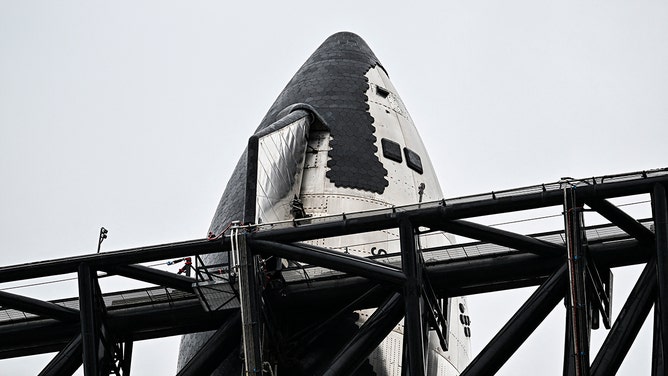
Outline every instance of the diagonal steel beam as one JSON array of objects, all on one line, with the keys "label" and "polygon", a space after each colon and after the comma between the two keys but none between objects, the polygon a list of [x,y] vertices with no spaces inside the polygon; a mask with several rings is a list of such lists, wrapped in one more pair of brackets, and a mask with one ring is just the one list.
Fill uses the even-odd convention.
[{"label": "diagonal steel beam", "polygon": [[653,258],[645,267],[618,316],[599,351],[591,365],[591,376],[615,375],[618,370],[647,316],[655,299],[657,286],[656,275],[656,263]]},{"label": "diagonal steel beam", "polygon": [[616,225],[621,229],[641,242],[650,243],[654,242],[654,234],[635,219],[605,199],[591,199],[584,202],[590,207],[612,223]]},{"label": "diagonal steel beam", "polygon": [[238,310],[227,320],[222,325],[209,339],[195,355],[177,374],[177,376],[186,376],[209,375],[214,371],[225,358],[225,354],[227,354],[235,348],[239,348],[239,339],[241,336],[241,316]]},{"label": "diagonal steel beam", "polygon": [[197,281],[195,279],[180,275],[140,265],[113,265],[111,266],[102,266],[100,269],[112,274],[120,275],[129,278],[161,286],[172,288],[177,290],[191,293],[195,293],[191,285]]},{"label": "diagonal steel beam", "polygon": [[274,255],[288,259],[328,268],[372,279],[377,281],[388,282],[395,284],[402,284],[406,279],[404,273],[399,269],[370,260],[369,259],[310,245],[296,243],[290,244],[285,244],[249,238],[249,245],[254,253],[265,253]]},{"label": "diagonal steel beam", "polygon": [[239,228],[232,226],[233,247],[232,251],[235,255],[238,265],[232,265],[233,268],[238,266],[238,285],[242,326],[242,340],[245,370],[249,374],[261,374],[263,366],[261,340],[262,334],[261,329],[264,324],[261,317],[262,304],[260,294],[261,287],[259,282],[262,278],[259,274],[258,260],[259,256],[254,256],[251,250],[247,245],[247,234],[239,232]]},{"label": "diagonal steel beam", "polygon": [[592,325],[594,325],[593,321],[596,320],[596,326],[592,329],[598,329],[598,319],[600,314],[606,329],[610,329],[611,325],[611,300],[612,294],[610,293],[612,286],[612,273],[607,269],[607,283],[602,280],[598,268],[592,259],[587,259],[586,282],[590,289],[591,300],[593,305],[592,314]]},{"label": "diagonal steel beam", "polygon": [[70,322],[74,322],[79,320],[79,311],[52,303],[32,298],[14,294],[3,291],[0,291],[0,305],[4,308],[10,308],[44,317],[51,318],[61,321]]},{"label": "diagonal steel beam", "polygon": [[571,370],[564,370],[564,375],[588,376],[590,372],[590,353],[589,355],[591,325],[589,319],[589,304],[586,283],[586,279],[588,255],[584,246],[586,239],[583,230],[583,223],[582,208],[577,201],[575,188],[569,187],[564,190],[564,219],[568,256],[567,262],[568,268],[569,287],[566,301],[568,309],[566,313],[572,317],[566,322],[571,325],[571,333],[566,337],[570,343],[565,346],[565,357],[573,357],[573,361],[564,361],[569,365],[575,367]]},{"label": "diagonal steel beam", "polygon": [[310,346],[321,339],[318,333],[322,333],[324,328],[330,325],[337,320],[341,319],[345,315],[357,309],[362,305],[367,304],[379,295],[382,294],[384,299],[387,294],[381,285],[377,284],[376,285],[367,290],[351,302],[340,309],[323,321],[320,322],[316,325],[309,326],[290,336],[286,343],[297,343],[301,346],[306,347]]},{"label": "diagonal steel beam", "polygon": [[99,305],[99,298],[96,272],[88,265],[83,263],[79,266],[78,275],[81,332],[83,349],[82,354],[85,375],[99,375],[102,371],[102,359],[106,351],[101,351],[102,342],[100,337],[102,320]]},{"label": "diagonal steel beam", "polygon": [[566,251],[565,247],[555,244],[543,241],[527,236],[463,220],[440,220],[428,225],[432,230],[436,229],[466,237],[500,245],[526,252],[542,255],[552,256],[565,255]]},{"label": "diagonal steel beam", "polygon": [[39,374],[39,376],[56,376],[71,375],[82,365],[82,337],[80,333],[68,343],[47,365]]},{"label": "diagonal steel beam", "polygon": [[123,344],[122,349],[122,359],[121,366],[122,376],[129,376],[131,371],[131,365],[134,345],[133,341],[128,341]]},{"label": "diagonal steel beam", "polygon": [[402,218],[399,229],[400,233],[401,253],[402,269],[406,276],[406,282],[403,286],[402,293],[404,300],[405,315],[404,326],[404,335],[402,375],[419,376],[425,374],[425,338],[423,316],[425,307],[421,294],[423,265],[422,258],[417,249],[415,229],[409,219]]},{"label": "diagonal steel beam", "polygon": [[362,326],[359,331],[350,341],[334,358],[322,376],[337,376],[352,375],[377,347],[388,334],[398,323],[402,319],[404,305],[403,300],[399,293],[395,293],[385,301]]},{"label": "diagonal steel beam", "polygon": [[536,290],[508,322],[468,366],[460,376],[487,375],[495,374],[547,316],[564,296],[567,280],[567,268],[564,264],[544,283]]}]

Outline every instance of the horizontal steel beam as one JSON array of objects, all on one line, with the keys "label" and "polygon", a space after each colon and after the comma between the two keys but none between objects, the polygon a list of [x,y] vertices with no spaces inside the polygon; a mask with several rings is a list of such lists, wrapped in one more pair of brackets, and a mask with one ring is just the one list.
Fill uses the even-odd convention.
[{"label": "horizontal steel beam", "polygon": [[[106,318],[107,327],[119,342],[136,341],[158,338],[217,329],[235,311],[213,312],[204,312],[198,299],[186,301],[168,302],[154,305],[128,308],[116,311],[109,311]],[[23,356],[62,350],[69,341],[81,331],[78,323],[67,324],[51,319],[45,319],[0,326],[0,359]]]},{"label": "horizontal steel beam", "polygon": [[[501,192],[494,193],[492,198],[484,200],[463,200],[447,206],[450,210],[446,219],[467,218],[508,212],[512,212],[543,207],[563,205],[563,190],[548,190],[540,192],[506,196]],[[611,179],[607,182],[589,185],[579,185],[575,194],[578,200],[603,199],[646,193],[650,192],[655,183],[668,182],[668,175],[658,175],[642,179],[620,180]]]},{"label": "horizontal steel beam", "polygon": [[593,257],[598,267],[602,269],[607,268],[621,267],[626,266],[647,263],[653,256],[655,247],[653,244],[643,243],[634,239],[630,239],[609,243],[611,244],[588,244],[589,257]]},{"label": "horizontal steel beam", "polygon": [[80,264],[85,263],[96,269],[118,265],[127,265],[199,254],[217,253],[229,249],[230,245],[229,238],[225,237],[215,240],[203,239],[128,249],[124,250],[77,256],[10,266],[0,267],[0,283],[71,273],[76,273]]},{"label": "horizontal steel beam", "polygon": [[428,278],[438,296],[458,296],[502,290],[522,286],[538,285],[565,261],[565,257],[544,257],[529,253],[513,253],[498,255],[492,255],[467,259],[459,259],[448,262],[427,265]]},{"label": "horizontal steel beam", "polygon": [[36,320],[9,325],[3,325],[0,329],[0,359],[11,358],[44,353],[61,351],[73,337],[80,333],[80,323],[65,323],[51,319],[44,320]]},{"label": "horizontal steel beam", "polygon": [[[411,208],[403,208],[394,212],[371,213],[364,215],[349,216],[340,221],[310,223],[300,222],[294,227],[269,230],[253,233],[252,238],[260,240],[268,240],[284,242],[292,242],[366,232],[398,227],[398,222],[401,217],[406,217],[416,225],[427,225],[435,220],[449,220],[520,211],[525,210],[553,206],[561,206],[563,202],[563,192],[559,190],[550,190],[542,192],[529,193],[521,195],[503,196],[494,195],[490,198],[478,199],[474,198],[446,199],[443,205],[435,207]],[[647,178],[624,181],[613,181],[595,185],[579,186],[575,193],[578,200],[604,199],[651,192],[655,183],[668,183],[668,175],[661,175]]]}]

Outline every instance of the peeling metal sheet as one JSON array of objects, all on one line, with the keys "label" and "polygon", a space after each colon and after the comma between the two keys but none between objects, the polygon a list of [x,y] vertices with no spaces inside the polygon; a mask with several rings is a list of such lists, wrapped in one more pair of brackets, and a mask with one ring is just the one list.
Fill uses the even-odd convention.
[{"label": "peeling metal sheet", "polygon": [[287,220],[292,218],[290,211],[292,201],[295,196],[299,197],[305,159],[309,126],[308,118],[301,118],[291,124],[260,138],[258,142],[257,189],[256,214],[256,223],[261,223]]}]

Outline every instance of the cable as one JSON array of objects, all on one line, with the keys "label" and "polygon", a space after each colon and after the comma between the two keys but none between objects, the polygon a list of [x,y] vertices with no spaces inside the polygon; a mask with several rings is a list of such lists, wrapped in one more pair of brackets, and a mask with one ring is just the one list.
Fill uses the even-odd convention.
[{"label": "cable", "polygon": [[[550,218],[561,217],[564,215],[562,214],[554,214],[556,215],[551,215],[539,217],[530,218],[518,220],[503,222],[488,225],[489,227],[493,227],[510,224],[525,222],[544,219]],[[639,201],[630,203],[615,205],[618,207],[628,206],[647,203],[651,203],[651,200],[646,200],[644,201]]]},{"label": "cable", "polygon": [[0,291],[4,291],[22,288],[49,284],[67,281],[74,280],[78,279],[78,277],[73,277],[71,278],[66,278],[57,280],[41,282],[37,283],[27,284],[16,286],[4,288],[0,289]]},{"label": "cable", "polygon": [[[0,289],[0,291],[4,291],[17,289],[37,286],[50,284],[63,282],[68,281],[76,280],[79,278],[77,277],[71,277],[69,278],[64,278],[56,280],[47,281],[21,285],[4,288]],[[98,275],[97,278],[102,278],[111,276],[111,275],[104,273],[106,274]]]},{"label": "cable", "polygon": [[497,223],[488,225],[489,227],[493,227],[517,223],[526,222],[543,219],[558,217],[562,217],[562,214],[557,214],[555,215],[551,215],[539,217],[530,218],[511,221]]}]

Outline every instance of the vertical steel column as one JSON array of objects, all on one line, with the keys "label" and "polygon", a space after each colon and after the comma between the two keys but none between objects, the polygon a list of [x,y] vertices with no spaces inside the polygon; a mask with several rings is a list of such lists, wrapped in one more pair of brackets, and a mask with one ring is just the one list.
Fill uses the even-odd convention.
[{"label": "vertical steel column", "polygon": [[122,357],[123,357],[121,365],[122,376],[130,376],[133,347],[133,340],[128,340],[123,344],[122,349],[123,352]]},{"label": "vertical steel column", "polygon": [[565,229],[568,256],[569,280],[569,292],[565,301],[571,306],[567,314],[571,315],[570,320],[566,320],[571,324],[571,334],[566,338],[570,340],[570,346],[564,346],[569,350],[564,356],[574,356],[574,362],[565,360],[563,365],[571,365],[575,367],[575,372],[564,369],[564,375],[588,376],[590,371],[589,350],[590,325],[585,283],[587,267],[586,262],[587,258],[583,244],[582,208],[578,206],[574,187],[565,187],[564,192],[564,207]]},{"label": "vertical steel column", "polygon": [[668,337],[668,207],[665,188],[662,184],[655,184],[652,197],[652,204],[654,219],[657,259],[658,302],[660,331],[662,347],[662,356],[664,360],[668,358],[668,347],[666,344]]},{"label": "vertical steel column", "polygon": [[660,310],[659,303],[657,298],[654,305],[654,325],[653,340],[652,361],[651,376],[661,376],[665,375],[665,368],[663,356],[663,347],[661,335]]},{"label": "vertical steel column", "polygon": [[84,374],[87,376],[96,376],[101,374],[101,366],[99,356],[100,351],[99,324],[99,318],[97,314],[96,299],[97,290],[96,285],[96,275],[89,265],[83,263],[79,265],[78,272],[79,297],[81,330],[83,349],[83,358]]},{"label": "vertical steel column", "polygon": [[423,270],[417,250],[415,233],[412,223],[406,218],[402,218],[399,223],[400,231],[400,240],[402,260],[402,268],[407,280],[404,285],[403,294],[405,305],[404,332],[404,341],[402,375],[421,376],[425,374],[424,355],[424,338],[422,318],[422,311],[423,305],[421,296],[422,278],[422,270]]},{"label": "vertical steel column", "polygon": [[574,376],[576,368],[575,359],[573,352],[573,327],[572,320],[573,316],[571,315],[569,299],[567,295],[564,300],[564,303],[566,307],[566,317],[564,349],[563,370],[563,376]]},{"label": "vertical steel column", "polygon": [[262,363],[260,321],[260,301],[256,273],[256,258],[251,254],[251,250],[247,245],[246,238],[247,234],[245,233],[237,233],[237,246],[239,266],[239,288],[241,312],[243,340],[243,346],[246,369],[245,373],[251,375],[262,375]]}]

